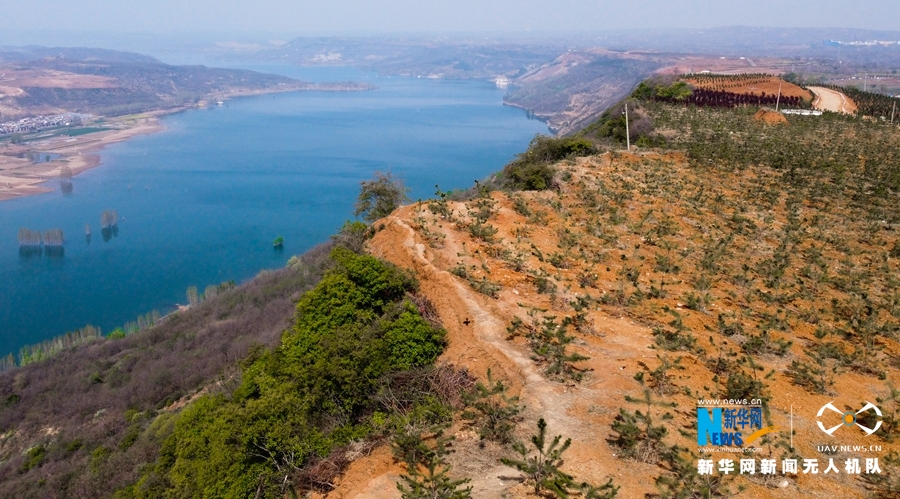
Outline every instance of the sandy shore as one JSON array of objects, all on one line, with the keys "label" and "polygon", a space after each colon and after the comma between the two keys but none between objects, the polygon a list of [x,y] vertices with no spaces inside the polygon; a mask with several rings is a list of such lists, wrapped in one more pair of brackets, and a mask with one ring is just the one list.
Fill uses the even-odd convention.
[{"label": "sandy shore", "polygon": [[[103,125],[111,129],[73,137],[62,135],[30,140],[24,145],[7,144],[0,147],[0,201],[49,192],[58,187],[42,185],[48,181],[59,177],[62,167],[68,166],[73,176],[101,164],[99,153],[102,149],[110,144],[123,141],[135,136],[158,132],[166,128],[159,123],[158,115],[162,114],[158,112],[109,120]],[[28,158],[29,154],[43,158],[48,155],[61,155],[48,162],[35,162]]]},{"label": "sandy shore", "polygon": [[[44,133],[28,134],[26,145],[17,145],[6,143],[0,146],[0,201],[49,192],[59,187],[46,182],[59,178],[62,167],[68,166],[74,176],[101,163],[99,152],[109,144],[123,141],[138,135],[154,133],[166,128],[158,121],[161,116],[212,105],[217,101],[267,94],[300,91],[363,91],[377,88],[368,84],[350,82],[344,83],[310,84],[306,83],[263,89],[236,89],[211,95],[197,104],[146,112],[141,114],[105,119],[102,125],[88,123],[86,127],[101,126],[107,130],[72,137],[65,135],[52,135],[60,131],[48,131]],[[49,154],[57,157],[49,161],[41,161]],[[37,156],[41,159],[36,162],[27,155]]]}]

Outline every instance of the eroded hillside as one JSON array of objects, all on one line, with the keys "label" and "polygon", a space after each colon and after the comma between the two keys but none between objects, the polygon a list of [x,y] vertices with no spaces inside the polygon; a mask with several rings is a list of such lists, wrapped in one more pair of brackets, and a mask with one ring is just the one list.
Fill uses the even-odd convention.
[{"label": "eroded hillside", "polygon": [[[894,222],[873,219],[837,187],[827,196],[809,198],[786,171],[760,166],[735,169],[700,165],[679,153],[644,152],[631,154],[611,153],[558,163],[556,191],[484,194],[465,202],[437,200],[404,207],[375,225],[378,231],[368,245],[372,253],[414,271],[448,331],[449,347],[443,358],[483,377],[487,369],[516,387],[527,410],[516,431],[526,440],[539,416],[547,419],[550,432],[574,439],[563,468],[580,480],[601,483],[612,477],[622,497],[709,490],[714,494],[747,487],[746,497],[856,497],[896,491],[897,470],[889,459],[896,433],[898,346],[898,240]],[[761,450],[751,457],[778,461],[775,475],[742,475],[697,475],[698,458],[739,458],[721,453],[697,456],[697,399],[760,399],[765,412],[765,425],[779,427],[755,443]],[[482,447],[464,425],[457,424],[456,450],[449,460],[458,474],[473,478],[473,497],[526,497],[530,489],[517,480],[518,473],[497,463],[502,448]],[[818,430],[816,411],[830,401],[843,410],[858,409],[866,400],[878,404],[884,414],[880,433],[865,439],[863,432],[842,432],[837,440]],[[378,454],[349,469],[355,493],[379,490]],[[844,470],[845,459],[880,457],[881,475],[848,475]],[[635,412],[650,413],[657,437],[623,438],[623,424],[631,417],[640,431],[648,425]],[[820,473],[781,474],[782,459],[818,459]],[[881,445],[876,454],[816,450],[838,442],[842,445]],[[590,359],[568,362],[545,344],[562,344],[565,355],[577,353]],[[547,324],[566,324],[565,334],[549,337]],[[821,473],[832,458],[841,472]],[[368,490],[355,471],[373,480]]]}]

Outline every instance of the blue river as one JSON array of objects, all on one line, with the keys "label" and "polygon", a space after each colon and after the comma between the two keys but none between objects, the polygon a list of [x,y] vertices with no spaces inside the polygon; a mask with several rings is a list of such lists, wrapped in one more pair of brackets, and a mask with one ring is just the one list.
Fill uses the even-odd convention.
[{"label": "blue river", "polygon": [[[412,199],[431,197],[438,183],[442,190],[465,188],[500,168],[523,149],[536,133],[548,133],[544,123],[528,119],[523,111],[501,105],[504,91],[487,82],[435,80],[381,75],[344,68],[305,68],[285,66],[250,66],[256,70],[287,75],[307,81],[363,81],[377,86],[376,90],[361,92],[298,92],[233,99],[218,107],[181,112],[161,119],[167,130],[113,145],[101,152],[101,165],[75,177],[71,194],[57,190],[43,195],[0,202],[0,355],[90,324],[106,332],[154,309],[165,313],[186,300],[186,288],[248,279],[263,269],[283,266],[290,257],[328,239],[345,221],[352,218],[360,181],[372,178],[374,171],[389,171],[406,182]],[[64,255],[21,255],[16,236],[21,227],[39,230],[61,228],[65,235]],[[104,210],[118,211],[118,234],[100,234],[100,216]],[[272,240],[284,236],[284,251],[273,250]],[[86,223],[93,229],[89,243],[85,235]]]}]

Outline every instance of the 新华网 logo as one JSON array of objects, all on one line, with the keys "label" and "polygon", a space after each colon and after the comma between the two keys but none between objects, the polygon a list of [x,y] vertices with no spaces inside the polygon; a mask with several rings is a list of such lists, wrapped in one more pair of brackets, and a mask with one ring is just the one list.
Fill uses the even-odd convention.
[{"label": "\u65b0\u534e\u7f51 logo", "polygon": [[751,443],[765,434],[778,429],[774,426],[763,428],[763,411],[761,406],[753,406],[749,407],[697,407],[697,425],[698,445],[702,447],[709,445],[724,447],[740,447]]}]

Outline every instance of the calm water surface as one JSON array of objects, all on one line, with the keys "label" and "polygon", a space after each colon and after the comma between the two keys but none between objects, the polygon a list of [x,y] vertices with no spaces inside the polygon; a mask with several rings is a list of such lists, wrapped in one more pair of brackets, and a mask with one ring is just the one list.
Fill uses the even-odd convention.
[{"label": "calm water surface", "polygon": [[[236,99],[213,109],[188,111],[162,119],[168,130],[113,145],[101,153],[102,165],[74,178],[71,195],[57,190],[48,194],[0,203],[0,355],[90,323],[107,331],[153,309],[165,312],[186,301],[185,288],[247,279],[263,269],[283,266],[289,257],[327,239],[351,215],[360,180],[370,179],[374,171],[391,171],[405,180],[413,199],[432,196],[436,183],[443,189],[464,188],[499,168],[524,148],[536,133],[546,133],[545,124],[527,119],[522,111],[500,105],[503,92],[487,82],[457,82],[379,76],[354,70],[259,66],[250,68],[279,73],[310,81],[366,81],[378,86],[376,91],[352,93],[301,92]],[[37,230],[62,228],[66,237],[64,257],[20,256],[16,235],[21,226]],[[99,228],[102,210],[115,209],[120,216],[118,234],[106,241]],[[275,251],[271,243],[276,236],[285,237],[284,251]],[[94,231],[89,244],[85,237],[85,223]]]}]

